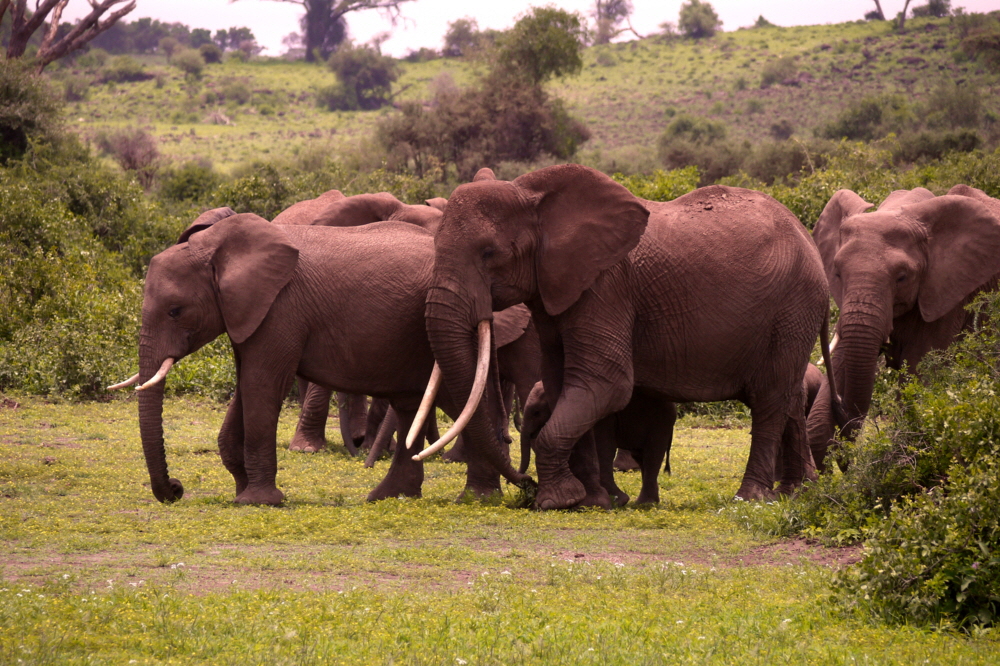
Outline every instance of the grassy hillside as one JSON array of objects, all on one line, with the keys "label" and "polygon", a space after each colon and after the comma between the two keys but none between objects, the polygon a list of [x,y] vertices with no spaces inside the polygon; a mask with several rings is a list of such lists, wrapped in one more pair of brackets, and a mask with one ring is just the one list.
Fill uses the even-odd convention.
[{"label": "grassy hillside", "polygon": [[[771,126],[785,120],[796,136],[812,136],[813,129],[835,118],[850,103],[868,95],[892,93],[918,103],[943,82],[971,83],[979,88],[993,119],[1000,110],[1000,77],[979,64],[956,57],[958,33],[951,19],[912,19],[903,35],[895,33],[888,22],[859,22],[835,25],[745,29],[701,41],[648,39],[585,49],[583,73],[551,84],[551,92],[565,100],[570,110],[586,122],[594,136],[578,157],[605,169],[619,163],[647,169],[655,165],[655,143],[673,113],[686,112],[726,123],[730,137],[756,142],[768,137]],[[144,67],[157,77],[136,83],[90,84],[86,99],[70,105],[72,126],[89,140],[114,127],[141,126],[159,138],[162,152],[174,160],[209,159],[223,171],[250,160],[294,156],[304,149],[337,152],[360,150],[378,118],[392,109],[369,112],[328,112],[316,107],[315,91],[336,79],[324,66],[268,60],[207,66],[202,80],[191,82],[162,59],[148,58]],[[397,84],[397,100],[429,100],[436,86],[468,85],[483,66],[453,58],[420,63],[403,63],[403,74]],[[770,68],[777,71],[779,81],[763,88],[761,81]],[[57,76],[94,78],[93,73],[63,71]]]}]

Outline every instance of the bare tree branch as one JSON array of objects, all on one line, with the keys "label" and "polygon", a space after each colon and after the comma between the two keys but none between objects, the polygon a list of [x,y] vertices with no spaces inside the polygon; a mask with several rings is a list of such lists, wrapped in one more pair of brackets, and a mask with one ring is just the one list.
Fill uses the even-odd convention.
[{"label": "bare tree branch", "polygon": [[[72,30],[47,51],[39,50],[37,55],[39,72],[48,64],[80,48],[95,37],[109,28],[135,8],[136,4],[135,0],[104,0],[98,4],[97,0],[89,0],[93,9],[90,14],[76,24]],[[102,22],[101,17],[116,4],[127,1],[127,4],[109,15]]]},{"label": "bare tree branch", "polygon": [[879,0],[874,0],[877,9],[878,15],[881,20],[885,20],[885,16],[881,6]]},{"label": "bare tree branch", "polygon": [[53,10],[48,29],[39,47],[39,52],[43,52],[49,48],[54,40],[58,31],[59,25],[63,11],[69,0],[60,0]]}]

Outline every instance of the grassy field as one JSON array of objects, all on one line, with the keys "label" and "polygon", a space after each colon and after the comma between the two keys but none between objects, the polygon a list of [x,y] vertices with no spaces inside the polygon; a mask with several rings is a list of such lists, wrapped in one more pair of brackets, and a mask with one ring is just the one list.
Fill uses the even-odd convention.
[{"label": "grassy field", "polygon": [[[829,573],[857,558],[859,553],[755,535],[741,527],[757,505],[731,503],[750,444],[747,430],[682,420],[674,443],[673,476],[661,478],[663,504],[656,508],[542,513],[510,508],[512,496],[494,504],[455,504],[465,467],[433,460],[428,464],[423,499],[364,503],[365,494],[384,474],[388,461],[369,471],[337,446],[314,456],[286,452],[298,409],[285,409],[279,431],[279,484],[289,499],[281,509],[232,505],[233,482],[218,460],[214,439],[224,411],[220,404],[171,399],[164,407],[168,460],[188,491],[179,503],[160,506],[148,490],[133,400],[80,404],[7,396],[0,413],[0,664],[96,663],[455,664],[563,663],[593,664],[758,663],[833,664],[994,664],[1000,647],[994,634],[965,635],[867,624],[830,603]],[[619,482],[634,496],[638,491],[638,474],[625,474]]]},{"label": "grassy field", "polygon": [[[914,19],[904,34],[895,33],[888,22],[865,22],[784,28],[774,27],[721,33],[711,40],[662,42],[650,39],[585,49],[583,73],[549,84],[552,92],[566,101],[568,109],[585,121],[594,135],[577,157],[582,162],[612,169],[617,159],[632,166],[655,167],[655,144],[674,112],[687,112],[725,122],[732,137],[755,142],[767,138],[772,124],[787,120],[798,137],[811,137],[813,129],[835,118],[849,103],[869,94],[897,93],[919,102],[943,82],[973,83],[981,89],[986,108],[999,112],[1000,80],[980,64],[955,58],[958,36],[949,19]],[[176,162],[206,158],[223,172],[256,159],[292,158],[304,151],[363,151],[377,120],[392,109],[369,112],[329,112],[316,107],[316,91],[335,82],[335,77],[325,66],[271,59],[245,63],[234,61],[207,66],[202,80],[189,82],[161,56],[146,56],[145,66],[159,77],[142,82],[91,85],[86,100],[70,104],[70,125],[89,140],[112,128],[142,126],[160,139],[162,152]],[[403,73],[396,86],[396,100],[430,100],[438,86],[468,86],[485,65],[458,59],[441,59],[420,63],[402,63]],[[794,60],[794,82],[762,87],[763,72],[781,57]],[[214,124],[221,113],[231,124]],[[233,95],[241,85],[246,93]]]}]

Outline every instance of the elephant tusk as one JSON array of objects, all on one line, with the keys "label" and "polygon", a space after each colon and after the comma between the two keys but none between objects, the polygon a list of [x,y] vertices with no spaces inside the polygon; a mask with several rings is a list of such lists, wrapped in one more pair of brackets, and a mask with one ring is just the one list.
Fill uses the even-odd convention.
[{"label": "elephant tusk", "polygon": [[428,416],[433,410],[436,397],[441,385],[441,380],[442,374],[439,364],[435,362],[429,381],[417,413],[414,419],[406,439],[406,448],[410,449],[420,433]]},{"label": "elephant tusk", "polygon": [[[830,344],[829,348],[829,352],[832,357],[832,355],[834,350],[839,340],[838,334],[835,334]],[[821,359],[815,364],[818,366],[822,366],[824,363],[823,359]]]},{"label": "elephant tusk", "polygon": [[119,383],[108,386],[106,389],[110,391],[119,389],[127,387],[133,385],[139,381],[139,374],[137,373],[129,378]]},{"label": "elephant tusk", "polygon": [[491,324],[490,320],[484,320],[479,323],[478,330],[479,343],[477,367],[473,387],[468,401],[462,412],[449,430],[436,442],[413,457],[414,461],[421,461],[443,448],[461,433],[472,417],[479,404],[486,385],[491,351],[490,328]]},{"label": "elephant tusk", "polygon": [[158,383],[164,379],[170,370],[175,361],[173,358],[167,357],[155,375],[146,382],[135,389],[138,391],[142,391]]}]

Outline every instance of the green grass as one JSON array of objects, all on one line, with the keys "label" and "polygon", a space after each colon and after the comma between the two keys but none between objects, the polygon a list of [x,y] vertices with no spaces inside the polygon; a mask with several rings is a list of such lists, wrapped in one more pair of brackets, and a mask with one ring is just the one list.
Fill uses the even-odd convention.
[{"label": "green grass", "polygon": [[[452,502],[462,486],[465,466],[430,461],[422,499],[364,503],[364,497],[386,471],[387,460],[368,471],[337,446],[313,456],[285,451],[298,409],[285,409],[279,431],[279,484],[289,499],[281,509],[234,506],[232,480],[219,461],[213,442],[224,411],[218,404],[175,399],[165,404],[165,429],[171,474],[185,482],[185,497],[171,506],[157,504],[147,489],[133,399],[102,403],[53,403],[18,396],[19,408],[0,410],[0,663],[431,663],[435,664],[564,663],[650,664],[697,663],[993,663],[999,646],[991,633],[971,637],[871,624],[838,611],[829,601],[828,572],[857,553],[762,537],[740,529],[730,498],[737,487],[750,443],[746,429],[691,427],[699,422],[683,419],[675,439],[672,477],[661,477],[662,505],[649,509],[540,513],[507,507],[513,497],[491,504]],[[638,474],[619,475],[619,483],[634,496],[639,490]]]},{"label": "green grass", "polygon": [[[955,58],[958,36],[948,19],[911,19],[905,34],[894,33],[889,22],[864,22],[783,28],[775,27],[721,33],[709,40],[664,42],[648,39],[585,49],[583,73],[550,84],[551,91],[566,101],[568,109],[586,122],[594,136],[579,153],[578,161],[613,170],[617,161],[648,170],[655,166],[655,142],[669,121],[668,109],[706,116],[727,123],[732,138],[757,142],[767,138],[772,124],[788,120],[798,137],[810,137],[813,129],[834,119],[848,104],[864,96],[897,93],[919,102],[943,81],[970,82],[980,87],[986,108],[999,112],[1000,78],[980,64]],[[294,158],[304,150],[338,153],[365,149],[377,120],[392,108],[371,112],[329,112],[315,107],[314,91],[336,81],[326,66],[270,59],[247,63],[234,61],[207,66],[201,82],[187,83],[180,72],[156,57],[146,57],[148,71],[162,73],[163,87],[158,89],[156,81],[92,86],[88,100],[69,104],[70,125],[85,137],[122,126],[140,125],[160,138],[162,152],[173,160],[209,159],[223,172],[250,161]],[[486,65],[457,59],[442,59],[421,63],[402,63],[403,73],[396,86],[397,100],[430,100],[437,85],[469,85]],[[793,56],[802,78],[798,87],[778,84],[760,88],[765,65],[785,56]],[[230,82],[244,82],[254,93],[246,104],[205,102],[205,93],[222,90]],[[231,118],[233,125],[214,125],[205,121],[216,110]]]}]

